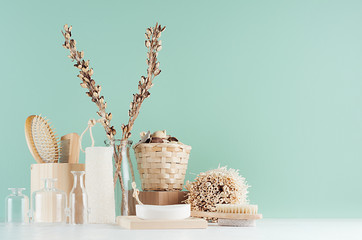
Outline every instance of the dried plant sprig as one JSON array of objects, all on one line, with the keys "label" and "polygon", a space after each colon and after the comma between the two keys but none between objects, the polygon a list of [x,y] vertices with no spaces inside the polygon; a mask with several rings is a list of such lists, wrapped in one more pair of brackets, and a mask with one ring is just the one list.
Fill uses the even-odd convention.
[{"label": "dried plant sprig", "polygon": [[[161,71],[159,68],[160,63],[157,60],[158,53],[162,48],[162,41],[158,39],[161,37],[161,33],[165,30],[165,26],[163,27],[157,23],[154,28],[150,27],[146,29],[145,38],[146,36],[145,45],[148,49],[146,62],[148,66],[147,71],[147,76],[141,76],[141,79],[138,84],[138,93],[133,94],[133,100],[130,105],[130,109],[128,113],[129,117],[128,123],[126,125],[122,124],[121,128],[122,132],[122,141],[126,141],[130,138],[132,129],[135,121],[139,114],[140,109],[142,104],[144,100],[150,96],[149,90],[153,85],[153,81],[155,77],[161,73]],[[116,183],[117,175],[119,179],[120,174],[121,162],[122,160],[120,155],[116,162],[116,169],[114,179],[114,183]]]},{"label": "dried plant sprig", "polygon": [[[84,61],[84,51],[79,52],[76,48],[76,41],[71,38],[71,26],[65,25],[63,34],[65,40],[63,47],[69,50],[70,52],[69,58],[76,62],[74,66],[81,70],[77,76],[82,80],[81,86],[90,90],[86,93],[99,108],[98,114],[101,118],[108,137],[113,145],[114,149],[114,158],[116,167],[115,176],[115,183],[118,176],[122,191],[122,210],[126,204],[125,203],[125,190],[120,169],[122,160],[122,155],[120,151],[121,145],[116,146],[114,137],[116,133],[116,131],[113,126],[110,126],[110,121],[112,117],[111,113],[106,113],[106,102],[104,102],[104,97],[100,95],[101,87],[95,84],[94,78],[92,80],[93,69],[89,67],[89,61]],[[138,85],[139,92],[133,95],[133,100],[131,103],[129,113],[129,120],[127,125],[122,124],[122,135],[121,144],[124,144],[129,139],[135,121],[138,116],[143,101],[150,96],[149,89],[153,86],[152,82],[156,76],[160,74],[159,63],[157,59],[158,52],[162,49],[162,43],[159,39],[165,28],[156,23],[155,27],[146,29],[146,39],[145,44],[148,49],[147,56],[147,77],[143,76],[141,78]],[[134,182],[134,176],[132,173],[133,180]]]},{"label": "dried plant sprig", "polygon": [[[122,132],[122,140],[125,141],[129,139],[131,135],[131,131],[133,127],[135,121],[139,114],[140,109],[142,104],[144,100],[150,96],[149,90],[153,85],[153,81],[155,77],[161,73],[161,71],[159,68],[160,63],[157,60],[158,53],[162,48],[162,42],[158,39],[161,37],[161,33],[165,30],[165,26],[163,27],[157,23],[154,28],[150,27],[146,29],[145,38],[146,36],[145,45],[148,49],[146,62],[148,66],[147,71],[147,76],[142,76],[138,84],[138,93],[133,94],[133,100],[130,105],[130,109],[128,114],[129,118],[127,125],[122,124],[121,128]],[[117,176],[120,180],[122,192],[122,199],[126,199],[125,190],[121,180],[121,173],[120,169],[121,167],[122,157],[119,153],[116,162],[116,169],[114,179],[114,184],[116,184]],[[122,209],[125,207],[125,203],[122,205]],[[130,167],[132,164],[130,161]]]},{"label": "dried plant sprig", "polygon": [[146,29],[145,38],[146,36],[145,45],[148,49],[146,62],[148,66],[147,72],[147,76],[142,76],[138,84],[138,93],[133,94],[133,100],[130,105],[129,115],[129,119],[126,125],[123,124],[121,128],[122,130],[122,140],[129,139],[135,121],[139,114],[140,109],[142,104],[144,100],[150,96],[149,90],[153,85],[153,81],[155,77],[161,73],[161,71],[159,68],[160,63],[157,60],[158,53],[162,48],[162,41],[158,39],[161,37],[161,33],[165,30],[165,26],[163,27],[157,23],[156,23],[155,27],[151,27]]},{"label": "dried plant sprig", "polygon": [[102,124],[105,129],[107,136],[110,140],[114,140],[114,138],[116,131],[113,126],[109,125],[112,118],[112,114],[106,112],[107,103],[104,101],[104,97],[100,95],[101,89],[101,85],[96,85],[95,81],[92,77],[93,73],[94,73],[93,68],[89,68],[89,60],[85,61],[84,58],[84,51],[77,51],[76,45],[76,41],[73,39],[71,39],[72,33],[71,34],[72,27],[66,24],[63,28],[65,32],[61,31],[65,39],[63,47],[69,50],[71,54],[67,56],[74,62],[75,61],[74,66],[79,69],[79,73],[77,76],[82,80],[81,87],[89,89],[86,93],[97,106],[99,110],[97,114],[103,119]]}]

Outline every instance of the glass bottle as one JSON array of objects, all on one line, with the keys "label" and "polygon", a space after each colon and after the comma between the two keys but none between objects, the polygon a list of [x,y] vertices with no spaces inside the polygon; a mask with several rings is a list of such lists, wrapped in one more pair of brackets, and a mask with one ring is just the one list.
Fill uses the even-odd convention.
[{"label": "glass bottle", "polygon": [[32,199],[32,212],[33,222],[38,223],[65,223],[67,215],[67,197],[65,192],[59,190],[54,187],[54,183],[57,179],[48,178],[44,180],[44,188],[40,190],[33,192]]},{"label": "glass bottle", "polygon": [[24,188],[8,188],[12,193],[8,196],[7,196],[5,202],[6,200],[5,206],[6,204],[6,217],[5,221],[8,223],[28,223],[28,219],[29,201],[28,197],[21,192],[26,189]]},{"label": "glass bottle", "polygon": [[84,180],[83,182],[85,171],[71,171],[74,177],[73,187],[70,193],[69,198],[70,221],[71,224],[87,224],[88,222],[88,198],[85,187],[84,186]]},{"label": "glass bottle", "polygon": [[[120,158],[121,163],[120,174],[117,175],[117,180],[115,192],[116,199],[116,203],[119,204],[119,211],[116,212],[122,216],[126,216],[130,215],[130,211],[135,208],[134,203],[132,187],[132,182],[135,181],[133,171],[130,154],[130,149],[133,142],[129,140],[115,140],[114,144],[114,148],[118,154]],[[122,187],[119,178],[122,177],[123,186]],[[105,142],[108,147],[111,144],[106,140]],[[117,165],[115,161],[115,169]],[[124,191],[121,191],[123,187]]]}]

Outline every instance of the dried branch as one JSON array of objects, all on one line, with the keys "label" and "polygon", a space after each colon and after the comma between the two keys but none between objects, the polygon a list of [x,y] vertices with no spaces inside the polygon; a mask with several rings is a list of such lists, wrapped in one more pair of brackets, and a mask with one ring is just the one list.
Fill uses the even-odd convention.
[{"label": "dried branch", "polygon": [[73,65],[79,69],[79,73],[77,76],[82,80],[81,87],[89,89],[86,93],[97,106],[100,110],[96,113],[103,119],[102,124],[105,129],[107,136],[110,140],[114,140],[114,138],[116,131],[113,126],[110,126],[110,121],[112,118],[112,114],[106,112],[106,108],[107,104],[104,100],[104,97],[100,95],[101,90],[101,86],[95,84],[95,82],[92,78],[93,73],[93,69],[89,67],[89,60],[85,61],[84,58],[84,52],[77,51],[76,46],[76,41],[73,39],[71,39],[71,32],[72,26],[68,26],[67,23],[64,27],[64,31],[65,32],[61,31],[65,39],[63,47],[69,50],[71,54],[67,56],[74,62],[77,62]]},{"label": "dried branch", "polygon": [[[148,49],[146,61],[148,66],[147,71],[147,77],[142,76],[138,84],[138,88],[139,92],[133,95],[133,100],[130,105],[129,116],[129,120],[127,125],[122,124],[121,128],[122,132],[122,141],[128,140],[131,135],[131,131],[133,127],[135,121],[139,114],[140,109],[142,104],[144,100],[150,96],[149,90],[153,85],[152,81],[153,81],[155,77],[161,73],[161,71],[159,68],[160,63],[157,60],[158,53],[162,48],[162,41],[158,39],[161,37],[161,33],[165,30],[165,26],[163,27],[157,23],[154,28],[150,27],[146,29],[145,38],[146,36],[145,45]],[[116,164],[116,170],[114,178],[114,183],[116,183],[117,175],[121,167],[121,158],[117,158],[120,159]]]},{"label": "dried branch", "polygon": [[122,140],[129,139],[135,121],[138,116],[141,106],[144,100],[150,96],[149,90],[153,85],[153,81],[155,77],[161,73],[161,71],[159,68],[160,63],[157,60],[158,53],[162,48],[162,44],[161,40],[157,40],[161,37],[161,33],[165,30],[165,26],[163,27],[157,23],[154,28],[147,28],[145,35],[146,36],[145,45],[148,49],[146,62],[148,66],[147,73],[147,77],[142,76],[138,84],[138,88],[139,92],[133,95],[133,100],[130,105],[129,116],[129,120],[127,125],[122,124]]},{"label": "dried branch", "polygon": [[[143,101],[150,96],[149,90],[153,85],[153,81],[156,76],[160,74],[159,63],[157,59],[158,52],[162,49],[162,42],[158,40],[161,36],[161,33],[166,29],[157,23],[156,23],[155,27],[146,29],[146,34],[145,32],[146,39],[145,44],[148,49],[147,56],[147,63],[148,67],[147,72],[147,77],[143,76],[139,82],[138,87],[139,92],[133,95],[133,100],[131,103],[129,113],[129,119],[127,125],[122,124],[122,136],[121,143],[127,141],[131,135],[131,131],[135,121],[138,116]],[[71,26],[65,25],[63,34],[65,40],[63,47],[70,51],[70,55],[68,56],[71,60],[77,62],[73,65],[81,70],[77,76],[82,80],[81,86],[88,89],[87,95],[92,98],[92,101],[99,107],[98,115],[103,119],[102,124],[106,131],[108,137],[115,145],[115,140],[114,138],[116,131],[113,126],[110,126],[110,121],[112,117],[111,113],[106,113],[106,102],[104,102],[104,97],[100,95],[101,87],[95,84],[94,78],[92,80],[93,69],[89,67],[89,61],[84,61],[84,51],[79,52],[76,48],[76,41],[71,38]],[[116,179],[119,179],[122,191],[122,198],[125,199],[125,190],[120,169],[122,160],[122,156],[120,150],[121,145],[118,146],[114,145],[114,156],[116,167],[114,182],[116,185]]]}]

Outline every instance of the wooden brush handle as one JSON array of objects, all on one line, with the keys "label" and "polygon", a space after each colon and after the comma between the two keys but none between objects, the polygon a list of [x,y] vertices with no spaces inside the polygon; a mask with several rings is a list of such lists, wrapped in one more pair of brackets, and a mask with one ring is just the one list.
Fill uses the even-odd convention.
[{"label": "wooden brush handle", "polygon": [[32,133],[32,122],[35,117],[35,115],[31,115],[26,119],[25,126],[25,134],[26,140],[29,150],[36,161],[38,163],[44,163],[44,162],[37,151],[35,147],[35,144],[33,140]]}]

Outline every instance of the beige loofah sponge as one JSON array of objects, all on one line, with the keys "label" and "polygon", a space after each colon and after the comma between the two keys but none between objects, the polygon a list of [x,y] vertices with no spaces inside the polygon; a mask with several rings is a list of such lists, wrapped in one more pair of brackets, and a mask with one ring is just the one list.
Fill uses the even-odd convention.
[{"label": "beige loofah sponge", "polygon": [[[248,190],[248,186],[244,177],[240,176],[238,170],[228,169],[225,167],[219,167],[219,168],[202,173],[197,176],[194,182],[187,182],[185,188],[189,191],[187,199],[185,202],[191,205],[191,211],[216,212],[216,204],[247,204],[248,202],[247,198]],[[214,221],[217,219],[207,219]]]}]

